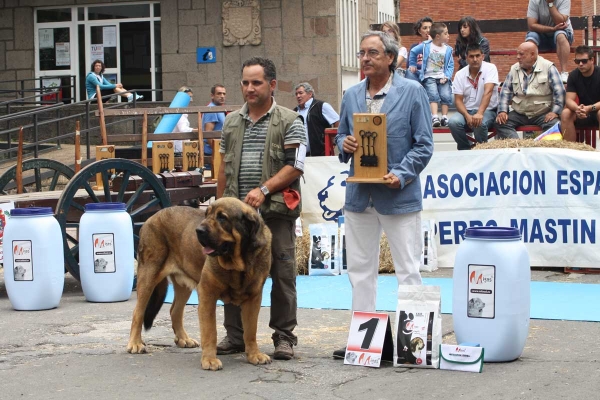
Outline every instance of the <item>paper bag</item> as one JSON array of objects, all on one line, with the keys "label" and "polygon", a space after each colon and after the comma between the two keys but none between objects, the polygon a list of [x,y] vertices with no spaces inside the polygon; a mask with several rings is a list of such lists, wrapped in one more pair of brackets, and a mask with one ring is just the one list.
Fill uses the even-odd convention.
[{"label": "paper bag", "polygon": [[309,225],[309,229],[311,241],[311,245],[309,263],[308,267],[309,275],[333,276],[339,274],[339,268],[336,253],[337,253],[338,231],[337,222],[314,224]]},{"label": "paper bag", "polygon": [[454,345],[442,344],[440,347],[439,369],[469,372],[475,372],[480,373],[482,372],[484,356],[484,348],[460,345]]}]

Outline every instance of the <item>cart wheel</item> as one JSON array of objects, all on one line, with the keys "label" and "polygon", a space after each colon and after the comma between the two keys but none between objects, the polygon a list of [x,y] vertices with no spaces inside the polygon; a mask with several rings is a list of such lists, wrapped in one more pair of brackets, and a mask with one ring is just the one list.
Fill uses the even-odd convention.
[{"label": "cart wheel", "polygon": [[[137,258],[137,249],[139,241],[139,231],[145,220],[157,211],[170,206],[170,198],[161,181],[157,179],[151,170],[138,163],[124,159],[105,159],[93,163],[85,167],[72,178],[63,191],[56,206],[55,214],[61,228],[64,240],[64,251],[66,268],[76,279],[80,280],[78,256],[79,250],[78,241],[79,223],[86,202],[121,202],[126,203],[127,210],[133,221],[135,255]],[[142,178],[142,184],[133,192],[125,192],[127,184],[123,184],[119,192],[111,192],[109,184],[114,169],[123,173],[123,182],[128,182],[131,175],[136,175]],[[91,182],[95,181],[98,173],[102,175],[102,193],[94,192]],[[88,200],[74,198],[79,190],[85,190],[89,196]]]},{"label": "cart wheel", "polygon": [[[48,159],[30,159],[23,162],[22,171],[34,170],[35,182],[24,187],[25,192],[42,192],[42,180],[52,178],[50,185],[48,190],[56,190],[56,186],[60,183],[61,177],[68,182],[75,174],[74,170],[67,166],[57,161]],[[12,182],[16,183],[16,165],[6,171],[0,178],[0,195],[7,195],[6,187]],[[49,170],[50,174],[42,170]],[[47,177],[43,177],[42,174],[47,175]]]}]

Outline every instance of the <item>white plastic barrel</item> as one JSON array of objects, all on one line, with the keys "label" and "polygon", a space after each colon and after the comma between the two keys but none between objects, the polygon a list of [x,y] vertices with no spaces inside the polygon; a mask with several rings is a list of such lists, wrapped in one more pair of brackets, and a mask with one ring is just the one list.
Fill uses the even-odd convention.
[{"label": "white plastic barrel", "polygon": [[19,310],[42,310],[56,308],[59,304],[64,286],[64,264],[63,239],[59,223],[54,217],[52,208],[48,207],[16,208],[10,211],[10,217],[3,234],[4,274],[5,284],[9,299],[14,309]]},{"label": "white plastic barrel", "polygon": [[530,283],[531,277],[529,255],[517,228],[501,227],[473,227],[466,230],[465,239],[460,245],[456,255],[453,276],[453,322],[457,343],[480,343],[484,350],[484,361],[489,362],[515,361],[522,353],[528,334],[530,315]]},{"label": "white plastic barrel", "polygon": [[124,203],[90,203],[85,205],[85,212],[80,219],[79,246],[79,263],[82,288],[86,299],[91,302],[115,302],[128,300],[132,293],[134,274],[134,250],[132,221]]}]

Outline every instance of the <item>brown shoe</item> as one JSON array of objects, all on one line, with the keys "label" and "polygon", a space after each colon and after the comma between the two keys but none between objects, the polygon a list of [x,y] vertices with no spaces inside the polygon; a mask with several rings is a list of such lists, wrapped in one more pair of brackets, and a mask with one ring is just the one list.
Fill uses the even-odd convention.
[{"label": "brown shoe", "polygon": [[294,354],[293,350],[293,346],[289,341],[284,339],[281,339],[275,343],[275,350],[273,356],[274,359],[279,360],[289,360],[293,358]]},{"label": "brown shoe", "polygon": [[240,353],[245,351],[245,344],[236,344],[232,342],[228,336],[225,336],[217,346],[217,355],[226,355]]}]

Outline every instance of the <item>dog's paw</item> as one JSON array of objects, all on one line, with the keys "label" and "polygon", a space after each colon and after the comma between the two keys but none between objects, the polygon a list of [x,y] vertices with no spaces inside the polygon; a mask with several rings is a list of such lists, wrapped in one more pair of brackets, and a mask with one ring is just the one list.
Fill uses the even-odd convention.
[{"label": "dog's paw", "polygon": [[178,348],[195,348],[200,346],[199,342],[189,337],[185,338],[181,338],[175,337],[174,341]]},{"label": "dog's paw", "polygon": [[248,362],[254,365],[270,364],[271,362],[271,358],[266,354],[258,352],[259,353],[252,354],[248,354],[247,357]]},{"label": "dog's paw", "polygon": [[215,371],[220,370],[222,369],[222,365],[221,361],[217,358],[213,357],[212,358],[208,357],[202,357],[201,362],[202,368],[205,370],[210,370]]},{"label": "dog's paw", "polygon": [[127,352],[133,354],[142,354],[147,353],[146,346],[145,348],[145,343],[142,341],[130,341],[127,346]]}]

